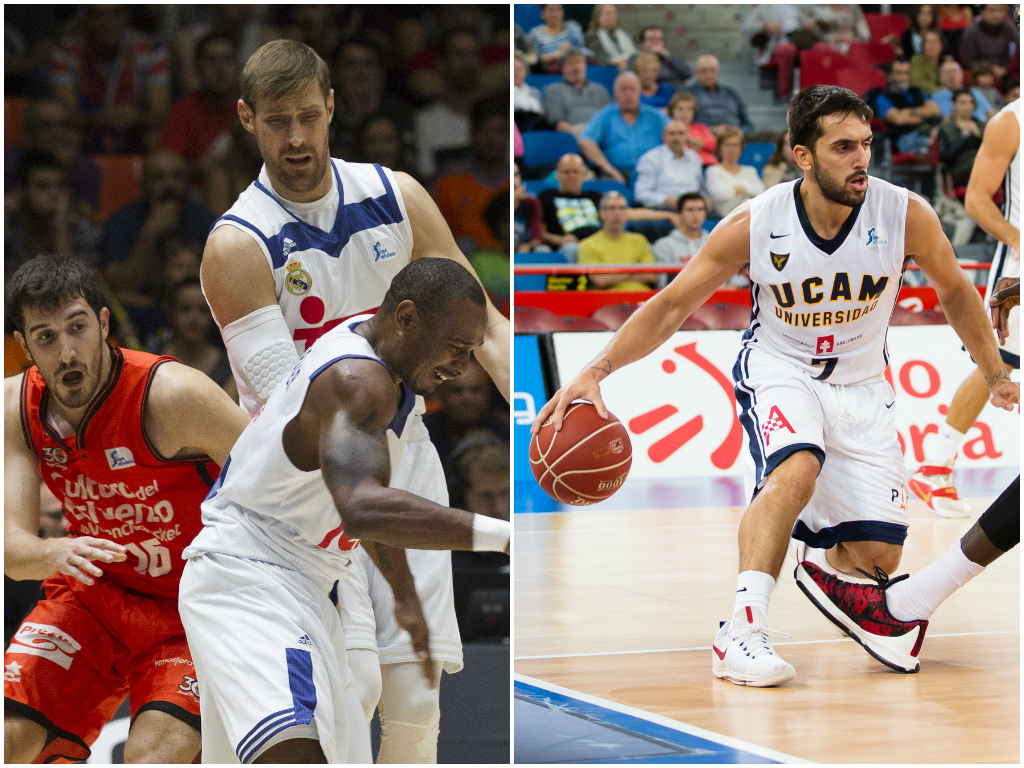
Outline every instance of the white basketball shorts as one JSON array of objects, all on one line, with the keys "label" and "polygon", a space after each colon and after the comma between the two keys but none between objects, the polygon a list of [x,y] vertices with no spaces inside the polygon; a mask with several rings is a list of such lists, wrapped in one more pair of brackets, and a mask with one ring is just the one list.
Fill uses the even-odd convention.
[{"label": "white basketball shorts", "polygon": [[[249,763],[274,744],[290,738],[318,739],[328,762],[344,762],[349,754],[349,728],[344,705],[349,680],[342,624],[329,595],[330,585],[319,584],[292,570],[273,564],[226,555],[209,553],[190,559],[184,570],[179,591],[179,608],[190,646],[201,691],[202,757],[204,763]],[[369,739],[368,733],[352,733],[352,739]],[[359,704],[354,692],[349,700]]]},{"label": "white basketball shorts", "polygon": [[[355,549],[349,577],[338,584],[339,608],[344,626],[347,649],[371,649],[378,652],[381,664],[393,664],[417,661],[408,633],[398,627],[394,617],[394,600],[390,586],[362,547]],[[450,551],[407,550],[407,556],[430,632],[431,655],[450,675],[463,668],[462,646],[454,606]],[[446,482],[441,462],[425,428],[419,423],[422,434],[417,433],[406,446],[391,485],[445,506],[449,503]]]},{"label": "white basketball shorts", "polygon": [[[1014,249],[1000,243],[997,247],[993,256],[992,269],[990,270],[986,298],[990,297],[998,280],[1004,277],[1020,277],[1020,257]],[[1020,306],[1011,309],[1009,317],[1009,334],[1004,345],[999,347],[1001,356],[1004,362],[1019,369],[1020,341]]]},{"label": "white basketball shorts", "polygon": [[843,386],[813,379],[809,374],[758,349],[743,348],[733,369],[739,417],[746,435],[745,468],[746,494],[749,503],[763,486],[768,476],[780,463],[797,451],[805,450],[816,456],[822,465],[811,500],[799,516],[792,535],[815,548],[828,548],[843,541],[877,541],[903,545],[908,529],[907,501],[909,493],[894,417],[895,396],[888,382]]}]

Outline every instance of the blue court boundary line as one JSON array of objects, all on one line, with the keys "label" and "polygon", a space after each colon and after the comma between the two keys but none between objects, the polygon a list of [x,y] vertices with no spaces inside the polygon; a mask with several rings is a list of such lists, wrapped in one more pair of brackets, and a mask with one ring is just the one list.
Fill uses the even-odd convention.
[{"label": "blue court boundary line", "polygon": [[690,756],[679,755],[652,759],[606,759],[599,762],[719,763],[808,763],[812,762],[668,718],[516,673],[514,677],[514,694],[534,703],[550,705],[567,712],[637,735],[654,739],[686,749],[697,750],[698,754]]}]

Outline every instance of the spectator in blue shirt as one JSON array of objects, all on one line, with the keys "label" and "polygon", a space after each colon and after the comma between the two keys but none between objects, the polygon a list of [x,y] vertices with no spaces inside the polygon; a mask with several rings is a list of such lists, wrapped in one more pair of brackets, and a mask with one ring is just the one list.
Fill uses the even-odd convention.
[{"label": "spectator in blue shirt", "polygon": [[557,73],[561,72],[562,58],[567,51],[572,48],[584,49],[589,57],[593,53],[585,48],[584,34],[579,24],[574,21],[564,21],[564,12],[562,4],[543,4],[541,8],[541,15],[545,23],[532,28],[527,35],[527,41],[532,45],[542,67],[548,72]]},{"label": "spectator in blue shirt", "polygon": [[648,52],[642,52],[634,58],[633,70],[639,78],[641,83],[641,103],[662,110],[666,107],[675,93],[673,87],[667,83],[659,83],[657,79],[660,71],[661,63],[656,54]]},{"label": "spectator in blue shirt", "polygon": [[941,115],[939,107],[919,88],[910,85],[910,64],[901,58],[890,63],[887,89],[876,98],[877,112],[883,118],[896,145],[897,151],[924,154],[930,152],[930,128],[936,124]]},{"label": "spectator in blue shirt", "polygon": [[661,144],[662,130],[670,119],[658,110],[640,103],[641,87],[639,78],[632,72],[624,72],[617,77],[614,84],[614,102],[595,113],[580,136],[579,141],[580,150],[588,160],[607,176],[624,184],[642,154]]},{"label": "spectator in blue shirt", "polygon": [[696,61],[696,73],[697,83],[686,89],[697,98],[697,109],[694,121],[708,125],[714,133],[718,133],[726,126],[737,126],[747,133],[753,132],[754,127],[748,116],[746,106],[738,92],[731,88],[719,84],[719,63],[716,57],[709,55],[703,55]]},{"label": "spectator in blue shirt", "polygon": [[[948,60],[940,66],[939,75],[941,88],[931,94],[931,98],[939,107],[943,118],[949,117],[953,112],[953,94],[963,87],[963,71],[961,65],[954,60]],[[976,107],[972,117],[984,123],[996,112],[989,103],[980,89],[976,88],[969,89],[975,100]]]}]

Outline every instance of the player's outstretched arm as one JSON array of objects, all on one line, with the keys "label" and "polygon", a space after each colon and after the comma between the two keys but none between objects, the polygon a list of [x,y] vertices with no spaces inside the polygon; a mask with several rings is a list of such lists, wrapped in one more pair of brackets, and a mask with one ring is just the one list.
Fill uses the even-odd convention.
[{"label": "player's outstretched arm", "polygon": [[991,393],[991,401],[994,406],[1010,410],[1019,402],[1019,385],[1011,381],[1001,360],[982,299],[957,262],[952,247],[944,234],[938,217],[925,199],[911,191],[908,203],[906,226],[906,255],[915,260],[936,292],[949,324],[956,332],[984,375]]},{"label": "player's outstretched arm", "polygon": [[42,580],[58,572],[71,576],[86,584],[94,584],[94,578],[102,577],[102,571],[93,561],[110,563],[124,561],[126,556],[124,547],[111,541],[89,537],[73,537],[54,539],[39,538],[40,510],[40,488],[39,459],[27,445],[22,431],[19,396],[23,376],[4,379],[5,397],[4,426],[4,573],[14,580]]},{"label": "player's outstretched arm", "polygon": [[510,538],[510,523],[443,506],[399,489],[388,487],[391,466],[385,432],[397,409],[399,389],[385,368],[373,360],[349,359],[335,364],[313,379],[299,414],[284,430],[285,451],[296,466],[307,471],[319,468],[336,505],[346,535],[400,548],[452,550],[507,551]]},{"label": "player's outstretched arm", "polygon": [[[473,268],[456,244],[449,228],[436,204],[420,183],[407,174],[399,172],[395,174],[409,217],[414,239],[412,259],[431,257],[447,258],[457,261],[479,280]],[[487,372],[506,401],[510,402],[511,373],[510,368],[510,323],[488,300],[488,322],[484,343],[473,353]]]},{"label": "player's outstretched arm", "polygon": [[249,422],[249,418],[217,384],[202,372],[177,362],[166,362],[159,367],[154,375],[145,406],[144,423],[148,438],[162,458],[176,460],[197,457],[208,457],[220,466],[224,465],[232,447]]},{"label": "player's outstretched arm", "polygon": [[266,257],[252,236],[230,224],[216,228],[208,239],[204,252],[201,269],[202,288],[225,343],[238,391],[240,405],[251,417],[259,410],[279,383],[284,380],[299,358],[293,340],[277,300],[274,278]]},{"label": "player's outstretched arm", "polygon": [[641,306],[614,335],[608,344],[588,366],[570,383],[558,391],[540,411],[531,429],[533,433],[553,414],[555,430],[560,430],[564,411],[573,400],[582,398],[593,402],[602,416],[607,418],[607,413],[600,395],[599,383],[613,372],[648,355],[669,339],[682,323],[724,283],[749,262],[749,205],[745,204],[736,209],[715,227],[704,245],[667,287]]},{"label": "player's outstretched arm", "polygon": [[[1020,253],[1020,231],[1009,222],[992,200],[993,196],[1003,183],[1006,171],[1020,146],[1020,126],[1013,113],[1005,112],[995,117],[986,125],[981,145],[975,159],[965,197],[965,206],[969,216],[989,234]],[[1019,194],[1019,190],[1015,190],[1013,194]]]}]

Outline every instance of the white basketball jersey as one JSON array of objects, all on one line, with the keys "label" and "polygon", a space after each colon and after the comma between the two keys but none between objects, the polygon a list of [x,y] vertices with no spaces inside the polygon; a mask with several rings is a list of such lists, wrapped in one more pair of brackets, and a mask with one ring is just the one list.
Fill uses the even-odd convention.
[{"label": "white basketball jersey", "polygon": [[[1006,218],[1015,228],[1020,229],[1020,218],[1019,214],[1021,187],[1021,181],[1019,164],[1020,156],[1020,147],[1018,143],[1018,149],[1008,167],[1004,181],[1004,202],[1003,211]],[[1020,125],[1020,100],[1017,99],[1004,107],[1001,112],[1011,112],[1015,116],[1019,128]]]},{"label": "white basketball jersey", "polygon": [[[275,279],[277,299],[300,355],[318,338],[347,318],[375,310],[380,304],[394,276],[411,261],[413,238],[404,203],[392,171],[375,164],[358,164],[331,159],[334,182],[330,194],[310,205],[282,201],[274,192],[264,166],[257,180],[241,194],[233,206],[213,226],[234,226],[254,237],[267,259]],[[307,211],[318,213],[324,228],[316,227]],[[332,210],[322,211],[322,204],[335,200]]]},{"label": "white basketball jersey", "polygon": [[[295,467],[285,453],[282,434],[287,424],[299,413],[312,380],[332,364],[348,358],[363,358],[384,365],[366,339],[353,331],[356,326],[373,316],[365,315],[354,317],[327,333],[302,356],[284,384],[279,385],[233,447],[219,477],[202,505],[203,529],[184,553],[186,557],[209,551],[271,562],[331,581],[347,568],[358,541],[345,536],[339,515],[319,469],[308,473]],[[415,394],[402,383],[401,400],[386,431],[392,476],[396,474],[402,453],[412,431],[410,425],[414,417]]]},{"label": "white basketball jersey", "polygon": [[886,332],[902,281],[905,256],[905,227],[908,199],[907,190],[871,176],[863,204],[855,208],[834,239],[825,242],[812,228],[799,195],[800,180],[776,185],[750,201],[750,273],[752,302],[751,328],[744,334],[744,346],[752,346],[787,360],[808,372],[812,377],[836,384],[853,384],[881,375],[888,363]]}]

